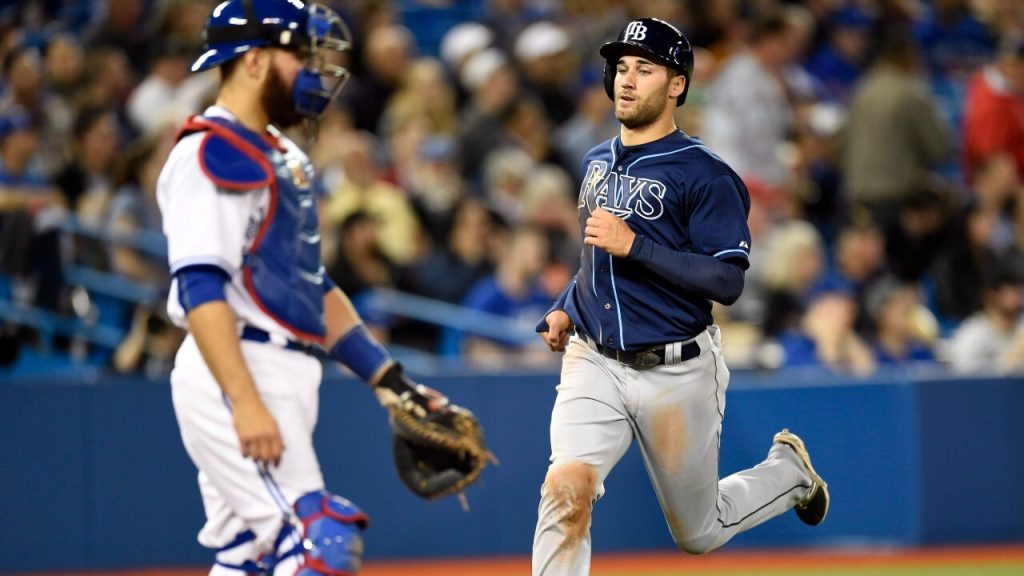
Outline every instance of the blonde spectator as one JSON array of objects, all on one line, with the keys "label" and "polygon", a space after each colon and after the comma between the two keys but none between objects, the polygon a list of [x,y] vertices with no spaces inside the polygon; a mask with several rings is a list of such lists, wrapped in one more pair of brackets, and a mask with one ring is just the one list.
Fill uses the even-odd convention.
[{"label": "blonde spectator", "polygon": [[524,198],[527,179],[538,163],[526,152],[517,147],[504,147],[490,154],[487,158],[484,173],[485,193],[489,207],[497,213],[507,222],[512,225],[517,225],[525,221],[527,213]]},{"label": "blonde spectator", "polygon": [[345,179],[332,189],[323,209],[324,223],[327,228],[338,228],[349,216],[358,211],[362,211],[377,222],[379,230],[379,245],[384,254],[394,263],[406,263],[416,256],[420,241],[420,228],[410,203],[402,189],[382,179],[375,155],[378,144],[376,138],[366,132],[350,133],[345,139],[340,141],[339,158]]},{"label": "blonde spectator", "polygon": [[751,258],[755,281],[751,283],[763,290],[763,331],[766,336],[774,336],[786,330],[798,327],[812,288],[824,272],[825,262],[823,241],[818,231],[809,223],[797,219],[780,224],[766,241],[761,257]]},{"label": "blonde spectator", "polygon": [[530,172],[526,180],[522,196],[522,202],[526,220],[529,225],[543,232],[547,237],[554,263],[560,267],[566,276],[552,292],[557,293],[569,280],[569,271],[578,269],[581,244],[578,238],[578,217],[576,196],[574,183],[568,174],[559,167],[551,165],[542,165]]},{"label": "blonde spectator", "polygon": [[381,130],[385,133],[391,132],[394,125],[401,125],[416,119],[422,119],[427,129],[433,133],[455,135],[457,126],[457,120],[454,91],[446,82],[441,64],[437,60],[430,58],[422,58],[415,61],[409,68],[403,81],[401,89],[390,99],[381,121]]}]

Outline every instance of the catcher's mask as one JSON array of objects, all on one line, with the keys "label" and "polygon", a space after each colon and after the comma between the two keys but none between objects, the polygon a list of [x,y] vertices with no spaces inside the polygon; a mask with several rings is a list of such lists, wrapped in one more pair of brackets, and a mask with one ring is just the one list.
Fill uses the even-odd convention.
[{"label": "catcher's mask", "polygon": [[309,120],[317,120],[350,77],[350,72],[342,65],[344,54],[352,48],[351,35],[346,25],[334,10],[317,3],[304,3],[298,0],[226,0],[213,9],[204,27],[204,52],[191,64],[190,71],[195,72],[219,66],[240,56],[252,48],[269,46],[293,51],[308,59],[306,66],[300,71],[294,82],[292,98],[296,110]]},{"label": "catcher's mask", "polygon": [[605,59],[604,74],[604,85],[607,95],[614,101],[614,81],[618,61],[624,50],[631,47],[640,49],[654,61],[676,71],[685,77],[685,88],[677,99],[677,107],[684,103],[689,89],[694,65],[694,56],[689,42],[677,28],[662,20],[654,18],[640,18],[630,22],[621,30],[616,40],[604,44],[598,52]]}]

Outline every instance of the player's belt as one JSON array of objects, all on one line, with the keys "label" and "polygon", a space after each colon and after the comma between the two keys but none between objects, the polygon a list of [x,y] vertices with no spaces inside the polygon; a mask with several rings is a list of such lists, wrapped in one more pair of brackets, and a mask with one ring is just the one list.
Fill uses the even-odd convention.
[{"label": "player's belt", "polygon": [[299,351],[318,358],[323,358],[327,355],[319,345],[273,336],[266,331],[246,324],[240,336],[241,339],[262,343],[270,343],[289,350]]},{"label": "player's belt", "polygon": [[637,369],[646,369],[661,365],[675,365],[697,357],[701,351],[698,343],[695,338],[684,342],[677,342],[636,351],[625,351],[603,346],[580,330],[574,330],[576,334],[590,346],[604,356]]}]

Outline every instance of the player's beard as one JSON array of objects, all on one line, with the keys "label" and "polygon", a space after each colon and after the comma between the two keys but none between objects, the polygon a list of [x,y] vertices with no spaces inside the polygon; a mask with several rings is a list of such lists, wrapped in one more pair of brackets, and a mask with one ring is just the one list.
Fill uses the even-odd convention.
[{"label": "player's beard", "polygon": [[644,99],[639,99],[634,101],[636,105],[632,109],[621,110],[616,106],[616,117],[622,125],[631,130],[639,129],[653,124],[662,114],[668,97],[669,83],[666,82],[663,89],[657,90]]},{"label": "player's beard", "polygon": [[300,123],[304,117],[296,108],[291,91],[275,66],[271,66],[266,80],[262,88],[260,97],[261,103],[267,113],[270,123],[279,128],[286,129],[294,126]]}]

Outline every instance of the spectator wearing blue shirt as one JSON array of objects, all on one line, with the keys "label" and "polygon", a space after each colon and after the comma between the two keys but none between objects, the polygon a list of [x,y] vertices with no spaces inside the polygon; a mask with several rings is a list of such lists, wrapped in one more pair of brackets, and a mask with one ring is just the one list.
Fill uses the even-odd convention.
[{"label": "spectator wearing blue shirt", "polygon": [[470,363],[487,366],[520,365],[534,363],[530,357],[534,351],[541,360],[550,361],[547,347],[539,346],[533,331],[534,320],[549,308],[552,296],[543,290],[538,278],[548,260],[548,243],[543,233],[531,227],[521,227],[512,231],[508,240],[502,243],[496,258],[498,265],[494,274],[479,281],[469,292],[462,304],[471,310],[504,317],[522,324],[521,337],[517,330],[500,339],[459,335],[459,348]]},{"label": "spectator wearing blue shirt", "polygon": [[786,367],[801,367],[816,366],[826,368],[834,372],[862,376],[869,376],[876,369],[876,360],[871,349],[856,332],[854,328],[857,312],[857,305],[852,293],[839,287],[832,287],[815,293],[798,329],[785,331],[778,340],[784,354],[782,365]]},{"label": "spectator wearing blue shirt", "polygon": [[[926,339],[934,335],[937,322],[921,305],[916,285],[901,282],[892,277],[885,277],[875,282],[867,291],[866,308],[874,326],[870,343],[878,363],[882,365],[897,365],[915,362],[929,362],[935,360],[935,354]],[[930,334],[924,333],[931,326]]]},{"label": "spectator wearing blue shirt", "polygon": [[803,67],[820,83],[820,94],[825,99],[841,103],[846,102],[853,85],[861,75],[870,55],[870,45],[873,20],[870,16],[855,6],[848,5],[833,12],[829,20],[831,27],[828,44],[819,48],[807,61]]}]

